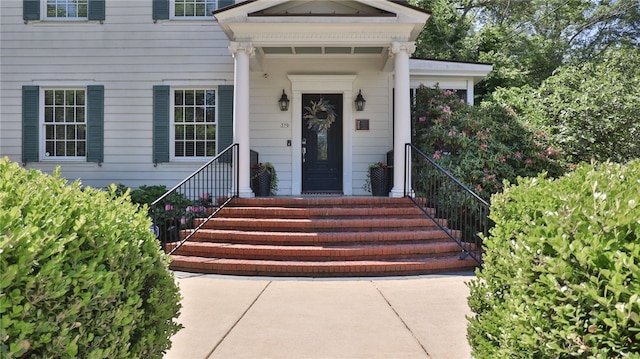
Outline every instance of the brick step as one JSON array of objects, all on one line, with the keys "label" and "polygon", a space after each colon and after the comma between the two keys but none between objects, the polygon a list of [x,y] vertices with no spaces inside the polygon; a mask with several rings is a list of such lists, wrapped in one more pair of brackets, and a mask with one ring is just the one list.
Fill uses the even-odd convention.
[{"label": "brick step", "polygon": [[[275,231],[289,231],[294,232],[317,231],[333,231],[339,228],[342,231],[373,231],[396,230],[404,230],[408,228],[423,229],[436,227],[436,222],[427,218],[383,218],[335,219],[318,219],[314,218],[306,219],[256,218],[249,220],[245,218],[220,218],[214,217],[206,223],[203,228],[212,229],[221,229]],[[441,225],[446,226],[446,220],[440,220]],[[196,226],[200,223],[202,219],[196,219]]]},{"label": "brick step", "polygon": [[190,241],[195,242],[199,241],[204,242],[250,244],[275,245],[319,245],[357,244],[396,243],[407,243],[419,241],[425,242],[450,239],[446,233],[438,229],[434,228],[430,230],[408,230],[386,231],[333,232],[280,232],[229,230],[221,230],[201,229]]},{"label": "brick step", "polygon": [[373,260],[341,261],[290,261],[211,258],[173,255],[170,269],[200,273],[212,273],[234,275],[259,276],[291,276],[314,277],[375,276],[406,275],[416,275],[473,270],[478,264],[469,257],[462,260],[457,256],[434,258],[377,261]]},{"label": "brick step", "polygon": [[174,253],[179,255],[215,258],[268,260],[321,261],[370,260],[391,260],[417,258],[428,256],[435,257],[441,257],[461,254],[461,249],[455,242],[443,242],[416,243],[406,244],[353,245],[343,246],[288,246],[198,242],[187,242]]},{"label": "brick step", "polygon": [[[229,207],[225,208],[218,214],[218,218],[281,218],[285,219],[308,218],[325,218],[329,217],[342,218],[366,218],[381,217],[424,218],[424,213],[416,206],[411,207],[407,206],[391,207],[346,207],[342,208],[338,207],[312,207],[308,208],[296,207],[271,207],[265,206],[257,207]],[[436,210],[431,210],[432,214]]]},{"label": "brick step", "polygon": [[302,208],[325,207],[336,207],[340,208],[357,207],[368,207],[372,208],[385,207],[405,207],[416,208],[410,198],[372,197],[345,197],[337,196],[335,197],[266,197],[244,198],[236,198],[230,203],[230,207],[285,207]]}]

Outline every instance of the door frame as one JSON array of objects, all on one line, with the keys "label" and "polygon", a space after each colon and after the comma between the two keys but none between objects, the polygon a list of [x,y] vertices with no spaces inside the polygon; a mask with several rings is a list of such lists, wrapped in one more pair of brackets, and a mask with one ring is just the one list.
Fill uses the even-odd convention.
[{"label": "door frame", "polygon": [[353,132],[352,128],[354,105],[353,106],[354,96],[353,84],[357,76],[353,75],[287,75],[292,85],[292,104],[291,108],[292,124],[292,154],[291,158],[292,178],[292,195],[300,195],[302,191],[302,148],[301,144],[302,134],[302,94],[325,93],[331,93],[342,94],[343,98],[343,155],[343,162],[342,179],[343,195],[353,195],[353,162],[352,158]]}]

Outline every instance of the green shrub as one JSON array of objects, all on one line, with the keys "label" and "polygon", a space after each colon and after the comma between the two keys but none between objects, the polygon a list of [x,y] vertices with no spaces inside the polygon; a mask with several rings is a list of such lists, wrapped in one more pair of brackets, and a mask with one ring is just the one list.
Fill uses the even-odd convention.
[{"label": "green shrub", "polygon": [[469,305],[475,316],[469,319],[468,336],[475,358],[599,358],[640,357],[640,194],[640,161],[636,160],[625,165],[605,163],[594,166],[583,164],[561,178],[550,180],[543,177],[520,179],[517,186],[511,186],[492,199],[491,218],[496,223],[485,243],[484,266],[470,283]]},{"label": "green shrub", "polygon": [[555,177],[564,171],[554,160],[559,152],[543,143],[544,133],[534,133],[520,125],[514,113],[499,105],[486,103],[481,106],[468,106],[453,91],[436,88],[428,88],[423,86],[416,91],[416,103],[413,110],[413,137],[412,142],[435,161],[483,198],[488,201],[492,194],[502,191],[503,180],[514,181],[519,177],[535,176],[545,170]]},{"label": "green shrub", "polygon": [[149,230],[151,220],[127,196],[117,197],[115,185],[108,191],[80,187],[78,182],[69,185],[57,172],[52,177],[35,170],[25,170],[5,159],[0,159],[0,300],[0,353],[3,358],[160,358],[163,352],[171,346],[170,337],[182,327],[174,321],[180,308],[179,293],[172,274],[168,270],[168,257],[160,252],[158,242]]}]

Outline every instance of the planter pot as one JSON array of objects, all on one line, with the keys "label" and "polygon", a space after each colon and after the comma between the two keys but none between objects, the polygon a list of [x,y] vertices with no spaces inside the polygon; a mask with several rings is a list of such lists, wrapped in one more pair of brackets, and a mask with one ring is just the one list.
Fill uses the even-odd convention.
[{"label": "planter pot", "polygon": [[272,176],[268,171],[260,170],[252,170],[251,182],[251,186],[253,191],[256,196],[270,196],[271,180]]},{"label": "planter pot", "polygon": [[373,196],[388,196],[390,189],[390,169],[383,167],[379,167],[375,168],[370,168],[369,172],[370,178],[371,191]]}]

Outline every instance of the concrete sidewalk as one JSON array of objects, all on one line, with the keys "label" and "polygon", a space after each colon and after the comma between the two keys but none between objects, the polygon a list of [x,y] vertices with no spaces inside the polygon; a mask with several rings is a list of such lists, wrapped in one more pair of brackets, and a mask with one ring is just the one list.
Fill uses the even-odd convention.
[{"label": "concrete sidewalk", "polygon": [[175,272],[181,290],[183,307],[178,321],[186,327],[172,338],[173,346],[164,358],[194,359],[215,358],[325,358],[448,358],[459,359],[470,358],[470,350],[466,338],[466,316],[471,314],[467,304],[468,289],[465,283],[476,276],[472,273],[410,277],[336,279],[274,278],[203,275]]}]

